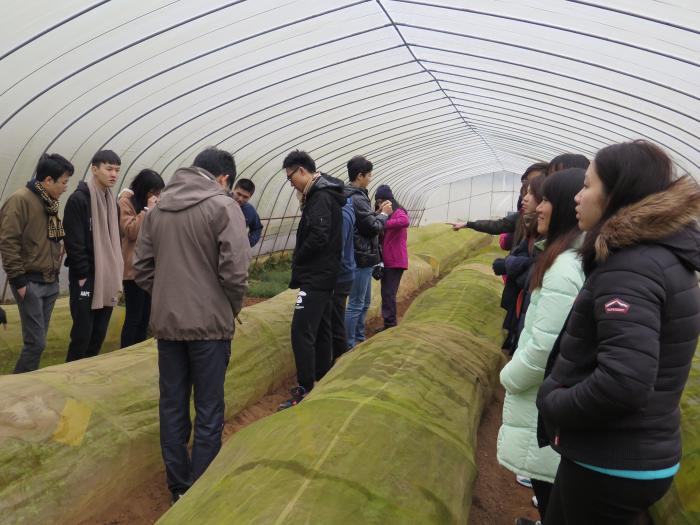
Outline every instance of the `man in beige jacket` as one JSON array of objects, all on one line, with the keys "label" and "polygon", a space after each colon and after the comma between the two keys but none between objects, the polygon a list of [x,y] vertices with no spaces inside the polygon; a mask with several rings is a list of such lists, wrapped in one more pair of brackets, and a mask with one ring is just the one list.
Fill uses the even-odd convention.
[{"label": "man in beige jacket", "polygon": [[[35,176],[23,187],[10,196],[0,210],[0,252],[4,269],[8,277],[12,293],[17,303],[22,327],[23,347],[13,373],[22,373],[38,369],[41,357],[46,345],[46,336],[53,309],[59,293],[58,277],[61,261],[64,232],[62,223],[58,216],[60,196],[66,191],[69,178],[74,173],[74,167],[68,160],[57,154],[45,154],[39,159]],[[0,325],[5,319],[3,314],[0,318]]]},{"label": "man in beige jacket", "polygon": [[[224,420],[224,379],[230,356],[235,317],[241,309],[247,286],[247,275],[250,253],[244,218],[239,206],[217,184],[215,177],[230,173],[233,157],[227,152],[209,148],[196,157],[193,167],[177,170],[162,192],[160,203],[144,217],[135,251],[134,266],[136,284],[152,295],[151,329],[158,341],[160,400],[160,437],[168,484],[174,503],[200,477],[219,451]],[[189,411],[191,391],[194,386],[196,415],[193,446],[190,458],[187,448],[192,427]]]}]

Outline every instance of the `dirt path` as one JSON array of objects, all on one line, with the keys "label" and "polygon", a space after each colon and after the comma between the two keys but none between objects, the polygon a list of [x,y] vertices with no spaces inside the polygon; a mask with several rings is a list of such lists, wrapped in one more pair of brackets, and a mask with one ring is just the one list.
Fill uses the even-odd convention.
[{"label": "dirt path", "polygon": [[531,505],[532,491],[516,483],[514,474],[499,465],[496,458],[496,443],[501,420],[504,392],[503,388],[499,385],[492,399],[486,406],[481,421],[477,437],[477,470],[478,474],[473,493],[472,507],[469,521],[469,525],[512,525],[517,517],[525,517],[534,520],[539,519],[538,511]]},{"label": "dirt path", "polygon": [[[150,525],[156,522],[170,507],[170,493],[167,488],[164,469],[145,480],[131,491],[125,498],[106,510],[102,515],[95,519],[83,521],[78,525]],[[291,379],[285,386],[274,392],[265,396],[254,405],[244,410],[225,423],[223,434],[224,443],[238,431],[253,422],[275,412],[278,406],[288,395],[288,391],[292,384]]]}]

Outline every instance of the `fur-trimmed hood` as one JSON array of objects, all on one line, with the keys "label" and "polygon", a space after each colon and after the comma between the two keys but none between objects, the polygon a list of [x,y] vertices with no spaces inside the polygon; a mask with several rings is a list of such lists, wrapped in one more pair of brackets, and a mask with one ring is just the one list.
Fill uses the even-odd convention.
[{"label": "fur-trimmed hood", "polygon": [[662,245],[669,249],[690,268],[700,272],[700,230],[697,225],[700,214],[700,186],[689,176],[684,176],[671,185],[667,190],[653,194],[634,204],[621,209],[603,224],[595,244],[597,263],[603,263],[612,251],[644,243],[653,243]]}]

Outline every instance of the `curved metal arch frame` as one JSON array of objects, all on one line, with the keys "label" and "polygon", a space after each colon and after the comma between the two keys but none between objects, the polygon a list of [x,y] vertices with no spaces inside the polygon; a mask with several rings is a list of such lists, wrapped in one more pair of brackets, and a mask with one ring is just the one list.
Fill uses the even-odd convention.
[{"label": "curved metal arch frame", "polygon": [[[334,154],[342,149],[347,147],[349,145],[345,144],[342,147],[325,153],[321,156],[316,158],[317,164],[322,164],[324,163],[320,160],[325,156]],[[277,158],[271,156],[257,169],[253,176],[260,171]],[[416,122],[412,122],[398,127],[393,130],[386,130],[381,133],[386,133],[390,131],[394,131],[408,127],[416,125]],[[457,121],[461,121],[460,117],[451,113],[441,116],[446,116],[453,115],[448,119],[444,122]],[[269,177],[265,183],[263,193],[267,190],[268,185],[272,181],[274,177]],[[308,148],[309,153],[313,153],[317,149],[324,147],[324,145],[313,148]],[[360,140],[371,140],[376,139],[376,134],[372,137],[364,137]],[[393,136],[399,136],[414,130],[408,130],[396,134]],[[335,143],[342,139],[337,139],[326,144],[325,146],[327,146]],[[281,168],[273,170],[274,173],[279,172]],[[347,157],[347,153],[343,153],[342,156]],[[436,125],[441,123],[431,124]]]},{"label": "curved metal arch frame", "polygon": [[[504,82],[498,82],[494,80],[440,71],[436,71],[436,73],[451,76],[476,80],[487,83],[507,87],[512,87],[530,93],[539,94],[558,99],[580,106],[587,107],[603,112],[602,109],[587,103],[582,100],[572,100],[553,93],[545,93],[533,89],[525,88],[518,88],[512,84],[508,84]],[[645,123],[616,111],[605,110],[606,113],[615,115],[626,121],[630,121],[643,126],[647,127],[667,136],[693,149],[694,147],[683,139],[669,133],[648,123]],[[685,133],[696,139],[700,140],[700,136],[695,135],[689,131],[659,118],[639,111],[638,114],[640,114]],[[630,109],[611,101],[605,101],[587,94],[588,98],[592,98],[623,109]],[[481,90],[486,88],[449,80],[443,81],[471,87],[477,87]],[[517,97],[524,97],[518,93],[502,92],[502,93]],[[577,111],[578,113],[589,116],[598,120],[601,117]],[[530,79],[525,79],[529,82],[548,86],[547,84],[538,82]],[[552,102],[547,102],[534,98],[529,99],[550,105]],[[621,124],[615,124],[625,129],[639,133]],[[557,87],[558,91],[572,91],[564,88]],[[568,106],[563,108],[572,111]],[[516,78],[509,75],[503,75],[512,78]],[[461,67],[457,66],[448,65],[451,67]],[[558,105],[554,107],[564,107]],[[500,92],[496,90],[489,91]]]},{"label": "curved metal arch frame", "polygon": [[395,2],[454,11],[473,14],[505,20],[513,21],[533,26],[537,26],[564,32],[616,44],[645,52],[698,67],[700,67],[700,63],[674,55],[639,45],[596,34],[546,23],[531,19],[527,19],[468,8],[436,4],[414,0],[392,0]]},{"label": "curved metal arch frame", "polygon": [[[224,106],[240,100],[252,94],[256,94],[300,76],[318,72],[333,66],[325,66],[280,81],[257,88],[209,108],[189,118],[173,127],[146,146],[141,151],[132,161],[129,166],[130,167],[148,150],[171,133],[200,118]],[[266,111],[282,103],[291,102],[296,98],[308,95],[348,81],[358,79],[365,75],[369,75],[412,64],[411,61],[389,66],[351,77],[296,95],[259,109],[237,120],[239,121],[261,112]],[[306,104],[305,106],[347,94],[360,89],[365,89],[362,87],[335,93]],[[423,72],[418,71],[382,80],[376,84],[386,83],[421,74]],[[230,123],[211,131],[190,145],[187,149],[202,142],[208,137],[230,126]],[[131,142],[127,149],[131,149],[147,134],[158,126],[155,125]],[[292,111],[288,110],[265,120],[278,117]],[[340,108],[355,102],[355,101],[334,107],[336,109]],[[346,60],[332,65],[334,66],[349,62]],[[365,58],[374,53],[361,56]],[[167,149],[173,149],[173,145]],[[200,130],[205,126],[200,126]],[[181,152],[177,157],[183,154]]]},{"label": "curved metal arch frame", "polygon": [[426,31],[436,32],[462,38],[472,39],[524,50],[534,53],[542,54],[588,66],[624,76],[668,90],[695,100],[700,100],[699,96],[647,78],[600,64],[596,64],[590,61],[527,46],[471,35],[450,31],[410,24],[396,24],[402,27]]}]

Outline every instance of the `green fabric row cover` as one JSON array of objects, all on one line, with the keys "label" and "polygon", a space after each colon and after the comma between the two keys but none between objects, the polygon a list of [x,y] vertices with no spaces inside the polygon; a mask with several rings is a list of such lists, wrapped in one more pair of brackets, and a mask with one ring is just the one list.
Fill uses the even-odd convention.
[{"label": "green fabric row cover", "polygon": [[158,525],[177,525],[185,523],[234,523],[239,525],[350,524],[467,524],[476,472],[475,460],[476,434],[484,404],[491,394],[504,358],[499,349],[503,311],[498,306],[503,284],[481,265],[460,266],[436,286],[415,300],[399,326],[376,336],[347,353],[302,404],[256,422],[230,438],[208,470],[186,495],[158,521]]},{"label": "green fabric row cover", "polygon": [[651,510],[651,515],[656,525],[700,525],[700,356],[696,351],[690,376],[681,401],[681,421],[683,454],[680,471],[675,477],[673,485],[667,494]]},{"label": "green fabric row cover", "polygon": [[[73,524],[97,514],[126,495],[133,487],[162,467],[159,443],[157,354],[154,341],[150,340],[138,345],[80,361],[46,368],[28,374],[0,376],[0,514],[2,523]],[[260,304],[244,309],[241,315],[244,324],[237,327],[225,386],[226,418],[231,417],[279,386],[295,372],[289,332],[296,292],[289,290]],[[433,278],[433,269],[422,259],[411,255],[409,269],[402,283],[402,294],[408,294]],[[455,250],[463,250],[465,244],[476,250],[488,238],[476,234],[463,237],[458,244],[447,227],[429,228],[433,237],[444,237],[444,244],[453,244]],[[421,249],[421,244],[414,242],[408,250]],[[70,327],[70,321],[65,321],[63,338]],[[375,294],[374,303],[380,302],[379,294]]]}]

